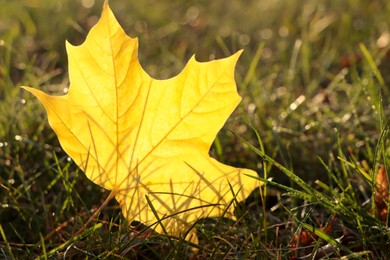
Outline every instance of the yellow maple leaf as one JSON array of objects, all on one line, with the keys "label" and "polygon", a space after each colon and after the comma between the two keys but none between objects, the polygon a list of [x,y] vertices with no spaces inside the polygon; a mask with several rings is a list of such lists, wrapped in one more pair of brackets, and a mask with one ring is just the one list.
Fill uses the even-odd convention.
[{"label": "yellow maple leaf", "polygon": [[[100,19],[91,30],[83,44],[79,46],[66,45],[69,60],[70,88],[65,96],[50,96],[39,90],[24,87],[41,101],[47,111],[49,123],[57,135],[63,148],[93,182],[113,192],[116,199],[122,207],[123,215],[129,220],[139,220],[148,225],[153,225],[159,219],[164,219],[155,227],[157,231],[165,230],[168,234],[177,235],[183,234],[198,218],[221,215],[226,210],[229,217],[233,211],[232,207],[226,208],[233,199],[242,200],[260,183],[247,175],[257,176],[255,172],[247,169],[239,169],[220,163],[209,156],[209,149],[218,132],[241,99],[237,92],[234,80],[234,68],[240,52],[224,59],[201,63],[192,58],[180,74],[168,80],[157,80],[150,77],[142,68],[137,58],[138,40],[128,37],[118,23],[106,2]],[[153,206],[154,212],[147,200],[146,195]]]}]

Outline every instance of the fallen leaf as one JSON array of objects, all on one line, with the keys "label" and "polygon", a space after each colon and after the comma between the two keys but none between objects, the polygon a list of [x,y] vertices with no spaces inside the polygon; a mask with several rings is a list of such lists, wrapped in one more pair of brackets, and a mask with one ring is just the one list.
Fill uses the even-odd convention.
[{"label": "fallen leaf", "polygon": [[376,177],[375,181],[376,181],[375,191],[374,198],[376,209],[376,216],[383,222],[387,222],[388,216],[388,212],[389,194],[388,189],[389,191],[389,185],[386,171],[384,166],[382,166],[378,171]]},{"label": "fallen leaf", "polygon": [[[159,232],[164,231],[172,235],[182,235],[198,218],[221,215],[226,211],[226,216],[232,217],[233,207],[226,208],[233,199],[240,201],[246,198],[255,187],[259,186],[260,182],[246,175],[257,176],[256,172],[246,169],[239,169],[220,163],[209,156],[209,149],[218,132],[241,99],[237,92],[234,77],[234,68],[241,51],[227,58],[203,63],[197,62],[193,56],[180,74],[168,80],[157,80],[150,77],[142,68],[138,59],[138,40],[128,37],[118,23],[106,1],[100,20],[91,30],[83,44],[79,46],[66,44],[69,62],[70,88],[65,96],[52,96],[36,89],[24,87],[41,101],[47,111],[49,123],[57,135],[63,148],[92,181],[106,189],[111,190],[122,207],[123,215],[130,221],[139,220],[148,225],[154,225],[159,219],[164,219],[154,228]],[[194,240],[193,233],[185,238]]]},{"label": "fallen leaf", "polygon": [[[312,242],[317,240],[320,237],[313,232],[309,230],[302,230],[296,234],[293,239],[291,246],[292,250],[295,251],[297,250],[299,246],[301,247],[305,247],[309,246]],[[330,224],[328,224],[324,229],[323,227],[318,230],[324,231],[327,235],[330,232],[333,226],[333,219],[332,219]]]}]

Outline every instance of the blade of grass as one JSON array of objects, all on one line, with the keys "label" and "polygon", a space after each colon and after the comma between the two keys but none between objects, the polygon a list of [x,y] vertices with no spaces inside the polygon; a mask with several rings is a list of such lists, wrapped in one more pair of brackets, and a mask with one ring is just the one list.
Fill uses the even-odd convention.
[{"label": "blade of grass", "polygon": [[368,250],[365,251],[357,252],[349,254],[350,255],[343,256],[339,258],[331,258],[331,260],[337,260],[335,259],[341,260],[358,259],[366,259],[368,258],[363,258],[363,256],[371,256],[367,259],[372,259],[374,258],[372,252]]},{"label": "blade of grass", "polygon": [[351,167],[351,168],[355,170],[363,176],[367,181],[369,183],[372,185],[373,183],[373,177],[368,173],[361,167],[355,163],[350,162],[347,160],[341,157],[337,157],[342,163],[347,165]]},{"label": "blade of grass", "polygon": [[161,221],[163,220],[161,219],[153,205],[153,204],[149,198],[148,194],[147,196],[146,194],[145,197],[147,201],[148,204],[157,220],[157,222],[156,223],[161,226],[162,229],[165,235],[168,235],[168,233]]},{"label": "blade of grass", "polygon": [[44,255],[37,258],[38,259],[43,259],[47,257],[49,257],[58,253],[58,251],[60,251],[64,249],[76,241],[78,241],[87,236],[98,229],[103,226],[103,223],[98,223],[93,226],[89,228],[84,230],[80,233],[72,237],[68,240],[67,241],[51,250]]},{"label": "blade of grass", "polygon": [[328,198],[311,187],[302,179],[282,165],[271,158],[266,154],[262,151],[258,149],[251,144],[247,141],[240,137],[241,136],[236,135],[241,141],[247,145],[253,151],[260,156],[265,160],[274,165],[278,168],[288,177],[305,191],[311,196],[311,200],[318,200],[318,199],[323,203],[327,204],[330,208],[332,204]]},{"label": "blade of grass", "polygon": [[15,259],[15,256],[13,254],[12,249],[8,241],[2,226],[0,223],[0,232],[6,247],[6,249],[11,258],[11,259]]},{"label": "blade of grass", "polygon": [[230,49],[224,41],[220,36],[217,36],[216,39],[217,43],[221,49],[225,56],[229,56],[231,53]]},{"label": "blade of grass", "polygon": [[371,69],[374,73],[380,85],[383,86],[385,85],[385,82],[372,56],[366,47],[362,42],[361,44],[360,42],[359,47],[363,55]]},{"label": "blade of grass", "polygon": [[84,230],[91,222],[97,218],[97,217],[109,202],[111,199],[115,197],[116,192],[113,189],[108,196],[99,208],[94,213],[88,220],[88,221],[84,223],[82,227],[76,232],[76,235],[82,234]]},{"label": "blade of grass", "polygon": [[48,257],[46,249],[45,240],[41,233],[39,235],[42,249],[43,253],[44,254],[40,257],[43,258],[46,260],[48,259]]},{"label": "blade of grass", "polygon": [[264,182],[265,185],[270,185],[276,188],[282,189],[287,191],[290,197],[291,196],[296,197],[305,200],[311,200],[309,199],[313,197],[311,195],[302,191],[295,189],[291,187],[287,186],[274,182],[270,180],[267,180],[263,178],[255,176],[248,176],[250,177],[258,179],[263,182]]},{"label": "blade of grass", "polygon": [[241,87],[245,90],[251,81],[256,78],[255,75],[256,69],[262,55],[265,45],[264,41],[263,43],[262,41],[258,46],[255,54],[252,59],[247,73],[244,79],[243,86]]},{"label": "blade of grass", "polygon": [[300,225],[305,229],[311,232],[312,232],[322,239],[326,241],[328,243],[335,246],[340,249],[349,254],[353,253],[350,249],[345,246],[329,235],[322,230],[311,225],[304,223],[301,222]]}]

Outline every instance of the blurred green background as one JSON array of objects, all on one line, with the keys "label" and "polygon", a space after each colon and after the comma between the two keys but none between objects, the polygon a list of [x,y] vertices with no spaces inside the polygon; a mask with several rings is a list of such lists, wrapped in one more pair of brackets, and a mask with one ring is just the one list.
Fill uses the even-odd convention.
[{"label": "blurred green background", "polygon": [[[224,57],[240,49],[245,49],[238,63],[236,76],[240,94],[244,97],[236,115],[228,126],[240,134],[247,132],[248,124],[253,125],[260,133],[271,154],[290,157],[289,164],[296,163],[301,169],[316,161],[314,154],[327,157],[329,152],[334,150],[336,141],[333,127],[342,132],[341,139],[359,150],[369,141],[377,137],[379,124],[375,117],[379,83],[363,69],[367,64],[363,60],[359,44],[364,44],[381,70],[386,84],[388,77],[389,18],[390,4],[386,1],[351,0],[347,1],[303,1],[299,0],[245,1],[120,1],[110,0],[110,5],[124,29],[130,36],[140,38],[139,58],[146,71],[156,78],[167,78],[177,74],[193,54],[201,61]],[[61,94],[63,89],[68,87],[67,64],[65,40],[77,45],[82,43],[91,27],[95,24],[101,12],[103,1],[84,0],[76,1],[23,0],[13,1],[0,0],[0,96],[2,104],[0,142],[13,142],[16,135],[33,139],[35,135],[26,120],[45,121],[41,106],[33,100],[26,105],[34,114],[26,117],[26,109],[20,106],[20,97],[23,102],[32,100],[28,94],[20,92],[19,85],[26,85]],[[229,155],[233,145],[225,150],[225,155],[216,154],[226,160],[239,160],[235,154]],[[388,88],[381,85],[384,95],[384,102],[387,106]],[[253,155],[248,163],[244,153],[242,164],[253,164]],[[250,139],[250,133],[243,137]],[[23,114],[18,120],[18,113]]]},{"label": "blurred green background", "polygon": [[[210,153],[224,163],[255,169],[262,175],[265,170],[259,157],[236,139],[229,129],[258,147],[258,140],[251,127],[258,131],[265,147],[266,153],[310,182],[326,177],[325,169],[316,156],[321,157],[329,168],[337,168],[338,149],[358,162],[365,161],[368,168],[375,167],[375,149],[385,122],[389,115],[390,47],[390,2],[385,0],[198,0],[179,1],[167,0],[109,0],[110,6],[125,31],[132,37],[138,37],[140,42],[139,57],[142,65],[148,73],[157,78],[166,78],[176,75],[193,54],[200,62],[224,57],[244,48],[236,69],[237,86],[243,100],[218,137]],[[0,0],[0,185],[0,223],[13,222],[5,227],[10,241],[35,243],[39,240],[38,233],[47,234],[60,223],[79,213],[79,207],[91,208],[91,205],[99,205],[100,189],[92,185],[76,168],[62,151],[53,132],[49,127],[43,107],[27,92],[19,89],[22,84],[56,94],[63,94],[69,85],[65,41],[77,45],[82,43],[91,27],[96,23],[103,5],[103,0]],[[282,182],[290,182],[272,167],[268,173]],[[20,233],[26,225],[32,231],[26,236]],[[58,212],[48,220],[49,212]]]}]

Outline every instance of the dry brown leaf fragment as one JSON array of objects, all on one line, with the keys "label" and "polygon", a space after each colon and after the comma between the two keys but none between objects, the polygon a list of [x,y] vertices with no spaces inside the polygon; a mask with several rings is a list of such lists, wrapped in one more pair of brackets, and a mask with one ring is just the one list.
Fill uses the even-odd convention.
[{"label": "dry brown leaf fragment", "polygon": [[388,218],[388,214],[389,194],[389,184],[387,174],[384,166],[381,166],[376,175],[375,183],[376,183],[375,187],[375,191],[374,198],[376,210],[376,215],[381,221],[386,222]]}]

